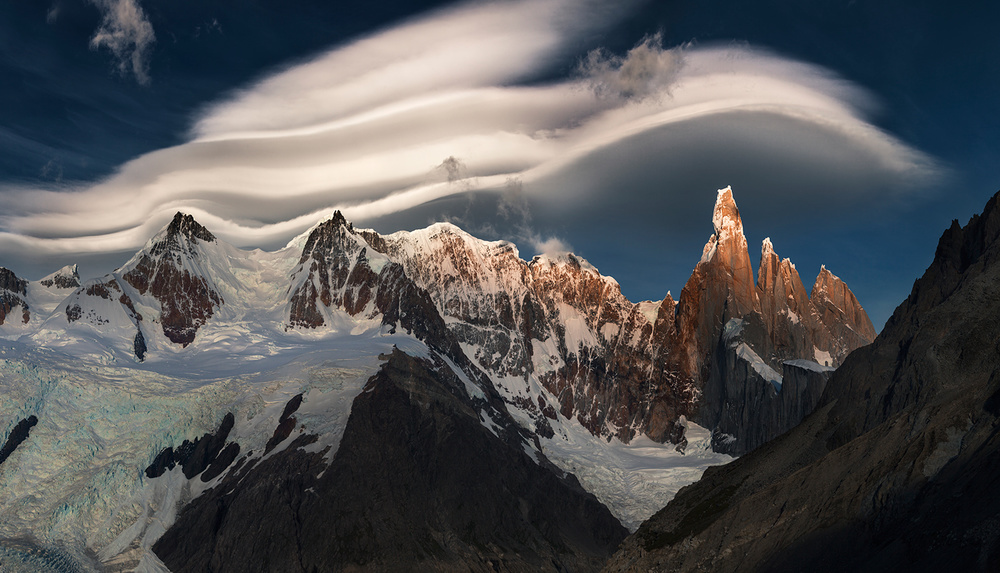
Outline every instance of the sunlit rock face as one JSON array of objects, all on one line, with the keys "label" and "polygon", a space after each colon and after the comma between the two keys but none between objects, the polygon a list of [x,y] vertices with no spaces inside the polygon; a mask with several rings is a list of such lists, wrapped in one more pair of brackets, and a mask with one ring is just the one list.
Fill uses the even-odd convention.
[{"label": "sunlit rock face", "polygon": [[[157,569],[156,556],[204,571],[206,551],[238,564],[228,540],[260,535],[252,545],[284,559],[306,539],[300,531],[271,547],[267,530],[246,526],[260,521],[262,499],[281,513],[300,502],[322,510],[312,516],[320,521],[348,502],[358,511],[322,547],[344,544],[350,551],[310,554],[320,569],[340,558],[359,566],[394,547],[408,547],[400,563],[419,561],[429,539],[442,546],[441,564],[506,563],[504,555],[532,556],[508,568],[595,570],[629,528],[634,528],[706,467],[751,450],[798,423],[826,392],[830,370],[860,338],[850,338],[867,320],[842,283],[823,275],[822,310],[806,294],[793,264],[779,258],[769,241],[762,246],[761,270],[755,282],[740,214],[729,188],[718,194],[711,238],[680,297],[634,303],[625,298],[618,283],[578,256],[563,252],[522,260],[512,243],[481,241],[449,223],[388,235],[356,228],[338,212],[276,252],[242,250],[219,240],[189,215],[179,214],[124,265],[104,276],[81,281],[71,266],[35,282],[0,273],[6,321],[0,327],[4,393],[10,454],[0,467],[3,496],[0,538],[37,538],[43,551],[70,547],[74,559],[95,560],[116,570]],[[420,488],[397,492],[398,481],[372,482],[370,475],[392,475],[406,465],[423,477]],[[352,545],[352,528],[400,523],[379,540],[380,546]],[[492,482],[469,522],[467,499],[453,493]],[[191,534],[217,517],[227,524],[221,538]],[[511,534],[491,549],[483,544],[498,522]],[[380,506],[368,502],[399,494],[399,500]],[[424,522],[429,499],[437,517]]]},{"label": "sunlit rock face", "polygon": [[812,289],[811,299],[819,314],[821,320],[832,334],[832,342],[837,355],[841,355],[855,347],[874,339],[876,332],[871,321],[855,296],[843,281],[834,275],[823,266]]},{"label": "sunlit rock face", "polygon": [[[757,359],[777,373],[779,391],[784,360],[806,360],[826,369],[837,366],[850,351],[875,337],[869,319],[846,286],[823,268],[811,299],[791,261],[779,258],[769,240],[763,242],[759,275],[755,280],[740,214],[730,187],[719,191],[713,214],[714,232],[676,304],[669,294],[661,301],[633,303],[624,297],[617,282],[573,254],[541,255],[526,263],[510,243],[481,241],[451,224],[437,224],[421,230],[383,236],[371,231],[354,229],[339,213],[313,230],[305,244],[291,289],[289,325],[315,328],[329,322],[329,309],[339,308],[352,315],[381,316],[374,292],[383,292],[380,276],[400,264],[403,274],[428,293],[452,333],[476,364],[496,377],[506,400],[529,416],[543,436],[555,411],[565,419],[576,419],[594,434],[628,441],[642,432],[659,441],[683,442],[682,415],[720,432],[719,448],[730,435],[745,433],[743,427],[717,427],[724,409],[734,409],[744,397],[725,391],[735,373],[715,369],[725,324],[752,316],[762,327],[745,332],[742,341]],[[778,416],[759,437],[726,450],[741,454],[798,421],[798,416],[770,410],[761,419]],[[532,378],[548,392],[545,396],[531,389]],[[753,426],[758,415],[752,412],[740,419]]]},{"label": "sunlit rock face", "polygon": [[[694,420],[716,431],[715,447],[720,451],[739,455],[762,444],[801,420],[802,405],[789,409],[780,407],[781,378],[787,360],[804,360],[815,364],[813,371],[836,367],[854,349],[870,342],[876,335],[868,317],[846,285],[823,268],[812,296],[807,295],[794,263],[779,257],[769,239],[763,240],[757,279],[755,283],[742,221],[730,188],[719,190],[713,216],[714,233],[704,247],[703,256],[685,286],[678,302],[677,324],[673,347],[676,367],[685,376],[697,382],[702,394]],[[733,332],[726,334],[727,328],[740,330],[738,339]]]},{"label": "sunlit rock face", "polygon": [[[188,347],[209,324],[252,319],[254,299],[247,298],[246,281],[267,296],[267,306],[281,309],[280,325],[285,331],[353,331],[357,322],[410,332],[449,332],[447,338],[493,378],[504,400],[523,414],[537,433],[547,436],[554,416],[577,421],[594,435],[630,442],[637,434],[683,445],[683,416],[721,434],[716,444],[731,443],[728,437],[737,436],[736,455],[759,444],[759,438],[743,443],[744,427],[720,424],[724,412],[742,408],[743,391],[731,392],[733,371],[713,367],[723,362],[725,326],[733,320],[753,320],[761,326],[743,331],[741,343],[780,377],[786,360],[808,360],[824,367],[836,367],[851,350],[871,340],[875,332],[863,309],[843,282],[823,268],[810,298],[793,263],[779,257],[769,239],[763,243],[756,281],[740,214],[730,187],[719,191],[712,215],[713,233],[677,301],[668,292],[661,301],[632,302],[625,298],[618,283],[572,253],[545,254],[523,261],[514,245],[503,241],[482,241],[448,223],[387,235],[355,228],[338,212],[282,251],[277,268],[262,287],[260,254],[245,253],[220,242],[191,216],[180,213],[135,256],[114,273],[80,284],[61,306],[64,325],[89,327],[141,362],[167,346]],[[17,280],[11,279],[1,308],[5,317],[19,307],[26,321],[31,304]],[[442,323],[416,324],[411,308],[433,306]],[[64,269],[46,279],[55,288],[80,282],[74,269]],[[779,417],[769,428],[787,426],[786,414],[769,413],[760,418]],[[755,425],[755,412],[739,418]]]},{"label": "sunlit rock face", "polygon": [[[1000,197],[998,193],[964,228],[956,222],[941,235],[933,261],[872,343],[851,353],[831,376],[814,410],[801,424],[766,445],[727,465],[712,469],[646,522],[619,549],[604,571],[996,571],[1000,565],[1000,535],[995,524],[1000,507],[996,484],[1000,461],[1000,360]],[[850,314],[854,298],[822,272],[818,284],[829,293],[820,300],[838,302],[837,313]],[[853,322],[863,329],[865,320]]]}]

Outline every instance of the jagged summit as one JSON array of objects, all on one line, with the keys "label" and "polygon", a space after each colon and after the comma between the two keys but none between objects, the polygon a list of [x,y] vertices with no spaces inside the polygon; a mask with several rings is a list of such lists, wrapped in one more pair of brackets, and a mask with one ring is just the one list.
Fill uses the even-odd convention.
[{"label": "jagged summit", "polygon": [[810,295],[810,299],[819,311],[822,320],[830,329],[839,330],[845,326],[862,339],[873,340],[877,333],[870,319],[851,290],[841,279],[829,271],[825,266],[822,266]]},{"label": "jagged summit", "polygon": [[143,249],[138,252],[123,268],[129,267],[135,264],[141,257],[148,256],[155,258],[166,256],[173,258],[179,263],[183,258],[196,257],[198,243],[217,243],[216,237],[206,228],[195,220],[193,216],[177,211],[172,220],[147,242]]},{"label": "jagged summit", "polygon": [[200,240],[208,242],[212,242],[216,240],[215,236],[202,225],[196,221],[192,215],[183,213],[178,211],[166,228],[166,232],[167,236],[182,236],[190,240]]},{"label": "jagged summit", "polygon": [[762,258],[768,255],[775,254],[775,252],[773,244],[769,237],[765,237],[762,242],[761,248],[761,252]]},{"label": "jagged summit", "polygon": [[353,229],[352,225],[344,216],[340,210],[335,210],[331,217],[324,223],[335,226],[340,225],[348,227],[349,229]]}]

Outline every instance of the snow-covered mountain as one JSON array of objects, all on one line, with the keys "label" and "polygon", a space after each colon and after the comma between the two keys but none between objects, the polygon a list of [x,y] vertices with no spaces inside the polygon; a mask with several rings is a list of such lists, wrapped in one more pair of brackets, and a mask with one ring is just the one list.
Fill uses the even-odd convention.
[{"label": "snow-covered mountain", "polygon": [[[809,297],[793,265],[764,241],[759,277],[755,283],[739,214],[729,189],[720,190],[713,219],[715,231],[679,300],[631,303],[616,282],[576,255],[540,256],[525,262],[511,243],[481,241],[449,223],[388,235],[355,228],[338,212],[277,252],[246,251],[220,241],[190,216],[180,213],[118,270],[83,282],[71,266],[33,283],[0,268],[0,429],[7,438],[0,466],[0,560],[36,568],[63,560],[83,568],[202,571],[208,562],[238,567],[232,540],[275,533],[266,527],[245,530],[256,506],[297,515],[295,560],[322,568],[367,563],[394,566],[377,555],[391,547],[398,557],[443,564],[506,563],[507,569],[537,565],[589,569],[600,562],[625,534],[618,521],[633,529],[708,466],[731,459],[720,452],[743,453],[798,422],[815,404],[831,370],[853,349],[874,337],[874,328],[846,285],[823,268]],[[341,551],[301,550],[302,524],[320,519],[315,508],[353,506],[354,498],[343,498],[344,484],[354,484],[356,497],[398,497],[392,507],[360,506],[341,524],[349,529],[400,519],[405,525],[367,537],[341,529],[331,538]],[[413,490],[404,497],[389,484],[359,474],[409,466]],[[469,515],[454,488],[486,488],[477,515]],[[282,544],[262,545],[259,559],[292,554]],[[509,513],[512,496],[533,509]],[[303,510],[307,491],[322,500]],[[217,525],[192,538],[205,519]]]}]

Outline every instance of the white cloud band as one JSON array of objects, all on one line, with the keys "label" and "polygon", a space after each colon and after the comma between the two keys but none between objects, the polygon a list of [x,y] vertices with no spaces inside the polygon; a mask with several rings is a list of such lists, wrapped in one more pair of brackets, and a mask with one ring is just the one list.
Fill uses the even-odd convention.
[{"label": "white cloud band", "polygon": [[[539,86],[519,85],[606,18],[601,3],[566,0],[523,0],[519,2],[476,4],[438,13],[362,39],[274,75],[207,109],[196,123],[190,143],[147,154],[123,166],[117,174],[97,184],[70,190],[6,189],[0,200],[0,250],[81,253],[137,248],[178,209],[191,212],[223,239],[241,245],[258,245],[292,237],[337,207],[358,222],[412,208],[449,195],[484,189],[498,190],[515,178],[531,193],[533,180],[555,177],[591,153],[664,125],[739,112],[776,114],[842,137],[848,144],[878,159],[879,168],[901,179],[934,176],[934,161],[866,122],[863,114],[872,104],[863,91],[817,67],[743,47],[662,49],[655,38],[644,40],[624,58],[595,53],[583,61],[587,76]],[[463,168],[450,174],[438,168],[447,158],[458,158]],[[101,6],[133,5],[142,21],[141,9],[130,0],[98,0]],[[572,200],[574,189],[546,190]],[[121,46],[140,45],[125,33]]]}]

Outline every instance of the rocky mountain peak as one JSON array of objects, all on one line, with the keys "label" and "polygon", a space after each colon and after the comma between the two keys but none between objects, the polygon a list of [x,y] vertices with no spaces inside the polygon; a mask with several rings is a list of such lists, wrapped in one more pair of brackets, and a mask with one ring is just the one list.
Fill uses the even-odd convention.
[{"label": "rocky mountain peak", "polygon": [[743,233],[743,227],[738,208],[733,197],[731,186],[718,190],[717,198],[713,213],[713,222],[715,230],[715,234],[720,243],[731,237],[742,237]]},{"label": "rocky mountain peak", "polygon": [[179,261],[181,256],[195,256],[195,246],[199,241],[212,243],[216,241],[216,237],[190,215],[178,211],[169,224],[155,236],[147,246],[147,251],[144,256],[148,255],[157,258],[167,255]]},{"label": "rocky mountain peak", "polygon": [[713,223],[715,232],[710,238],[703,251],[703,255],[698,267],[705,267],[708,274],[715,275],[712,280],[716,282],[723,282],[739,308],[739,312],[748,312],[758,307],[755,300],[753,272],[750,262],[748,248],[739,211],[734,199],[731,186],[719,190],[713,213]]},{"label": "rocky mountain peak", "polygon": [[45,277],[38,282],[48,288],[57,288],[61,289],[78,288],[81,284],[77,264],[68,265]]},{"label": "rocky mountain peak", "polygon": [[149,295],[157,301],[160,307],[159,319],[164,335],[173,343],[185,346],[193,342],[197,331],[225,301],[206,276],[197,247],[199,242],[216,243],[215,236],[188,214],[177,212],[171,222],[152,240],[152,245],[141,251],[122,269],[127,269],[120,277],[141,295]]},{"label": "rocky mountain peak", "polygon": [[0,267],[0,290],[3,290],[22,295],[26,294],[27,281],[18,277],[14,272],[4,267]]},{"label": "rocky mountain peak", "polygon": [[338,226],[344,226],[352,229],[352,226],[346,219],[340,210],[336,210],[333,214],[328,221],[333,225]]},{"label": "rocky mountain peak", "polygon": [[679,310],[678,325],[683,347],[679,354],[686,355],[684,370],[690,375],[703,379],[702,367],[718,329],[730,319],[760,311],[760,303],[757,294],[742,222],[730,186],[718,191],[717,199],[713,214],[713,223],[715,231],[704,248],[702,257],[682,291],[678,306]]},{"label": "rocky mountain peak", "polygon": [[200,240],[208,242],[212,242],[216,240],[215,236],[194,219],[193,215],[177,212],[167,228],[167,236],[182,236],[190,240]]},{"label": "rocky mountain peak", "polygon": [[832,329],[838,330],[845,325],[867,341],[873,340],[877,334],[873,325],[853,293],[841,279],[829,271],[824,265],[821,269],[811,292],[810,299],[819,312],[822,322]]},{"label": "rocky mountain peak", "polygon": [[311,258],[320,258],[328,256],[332,253],[342,251],[347,251],[352,255],[358,251],[365,242],[363,238],[357,237],[352,225],[345,218],[338,209],[330,218],[316,226],[308,235],[300,259],[300,265]]},{"label": "rocky mountain peak", "polygon": [[761,249],[761,253],[762,261],[764,257],[768,257],[772,255],[776,255],[773,245],[769,237],[765,237],[762,242]]}]

